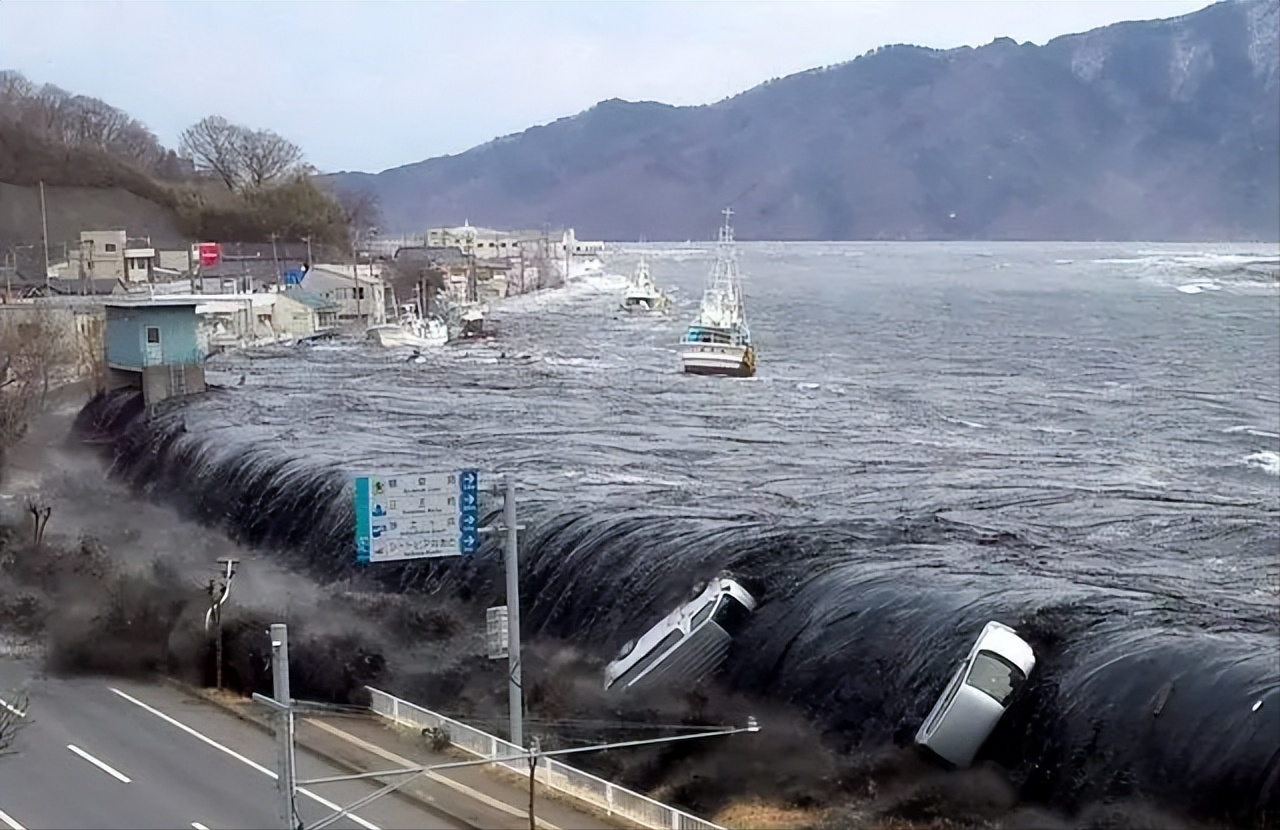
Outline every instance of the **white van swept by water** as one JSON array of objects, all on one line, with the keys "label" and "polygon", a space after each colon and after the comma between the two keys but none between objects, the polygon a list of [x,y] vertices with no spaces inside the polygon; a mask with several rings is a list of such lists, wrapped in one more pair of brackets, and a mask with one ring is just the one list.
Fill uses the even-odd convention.
[{"label": "white van swept by water", "polygon": [[637,639],[625,645],[619,657],[605,668],[605,685],[608,690],[621,691],[652,687],[660,683],[678,683],[692,685],[719,667],[727,655],[732,638],[738,633],[757,606],[755,598],[735,580],[722,576],[713,580],[692,600],[679,607]]},{"label": "white van swept by water", "polygon": [[1035,658],[1033,650],[1012,628],[992,620],[986,624],[977,640],[915,736],[915,742],[955,767],[968,766],[1034,668]]}]

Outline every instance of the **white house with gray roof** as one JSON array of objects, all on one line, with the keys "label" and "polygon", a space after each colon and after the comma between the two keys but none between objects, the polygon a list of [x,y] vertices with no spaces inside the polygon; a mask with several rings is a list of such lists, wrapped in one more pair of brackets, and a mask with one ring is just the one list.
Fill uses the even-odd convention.
[{"label": "white house with gray roof", "polygon": [[386,322],[386,304],[385,283],[372,266],[332,265],[315,265],[306,271],[300,284],[301,289],[331,301],[338,306],[338,319],[340,323],[360,323],[364,325],[380,325]]}]

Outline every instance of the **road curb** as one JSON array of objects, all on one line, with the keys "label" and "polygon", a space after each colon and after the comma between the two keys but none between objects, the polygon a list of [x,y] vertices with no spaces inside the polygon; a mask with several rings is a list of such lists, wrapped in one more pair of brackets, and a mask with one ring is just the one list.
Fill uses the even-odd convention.
[{"label": "road curb", "polygon": [[[258,718],[217,698],[206,689],[195,687],[171,677],[163,677],[162,682],[186,694],[201,700],[269,735],[275,736],[275,731],[265,718]],[[484,825],[477,825],[472,817],[463,816],[441,806],[437,801],[428,799],[401,788],[396,794],[469,827],[480,828]],[[294,735],[298,745],[336,767],[352,774],[361,774],[370,771],[317,747],[313,742]],[[455,789],[482,804],[491,799],[462,785],[455,785]],[[368,779],[384,786],[388,781],[378,778]],[[557,830],[548,826],[547,830]]]}]

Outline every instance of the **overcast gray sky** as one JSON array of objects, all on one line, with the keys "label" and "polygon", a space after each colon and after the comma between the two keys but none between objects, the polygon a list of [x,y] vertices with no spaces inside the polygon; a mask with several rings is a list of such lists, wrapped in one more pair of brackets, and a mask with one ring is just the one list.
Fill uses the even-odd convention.
[{"label": "overcast gray sky", "polygon": [[382,0],[310,2],[229,0],[150,2],[0,0],[0,68],[18,69],[32,79],[103,99],[144,121],[171,147],[184,127],[213,113],[253,127],[274,129],[302,146],[311,162],[325,171],[344,169],[376,171],[463,149],[580,111],[603,99],[654,100],[680,105],[711,103],[774,77],[848,60],[882,44],[909,43],[939,48],[984,44],[1001,35],[1041,44],[1056,36],[1125,20],[1170,17],[1204,8],[1207,0],[855,0],[851,2],[735,2],[731,0],[608,2],[421,2]]}]

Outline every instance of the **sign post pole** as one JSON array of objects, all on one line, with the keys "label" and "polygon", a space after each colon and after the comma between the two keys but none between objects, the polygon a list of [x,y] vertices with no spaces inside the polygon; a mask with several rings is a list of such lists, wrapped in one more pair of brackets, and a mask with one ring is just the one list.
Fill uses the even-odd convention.
[{"label": "sign post pole", "polygon": [[516,489],[514,477],[507,473],[504,477],[504,505],[503,518],[506,533],[505,544],[509,677],[510,741],[518,747],[524,748],[522,716],[522,688],[520,646],[520,608],[518,570],[518,529],[516,516],[515,493]]}]

